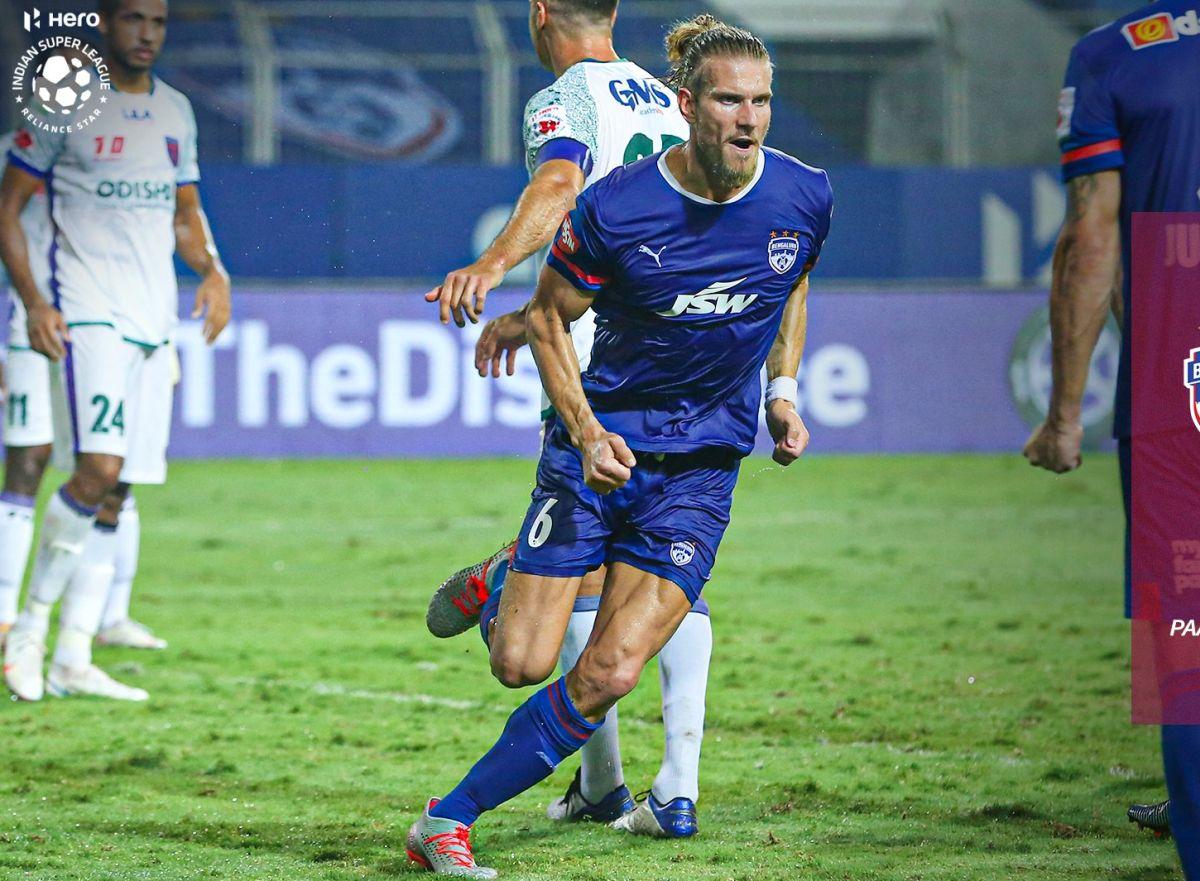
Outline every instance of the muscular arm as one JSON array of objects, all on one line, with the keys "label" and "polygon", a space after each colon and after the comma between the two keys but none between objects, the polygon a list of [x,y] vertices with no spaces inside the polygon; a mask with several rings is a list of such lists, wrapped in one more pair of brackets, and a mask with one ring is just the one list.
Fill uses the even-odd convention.
[{"label": "muscular arm", "polygon": [[[807,299],[809,288],[808,274],[805,274],[794,287],[786,305],[780,328],[768,356],[766,365],[769,382],[780,378],[794,378],[799,371],[807,330]],[[809,433],[798,413],[794,401],[780,398],[766,403],[767,424],[775,444],[773,459],[785,467],[793,462],[803,453],[809,442]]]},{"label": "muscular arm", "polygon": [[1050,306],[1052,341],[1052,388],[1046,422],[1033,433],[1023,452],[1033,465],[1060,473],[1079,467],[1083,431],[1081,413],[1091,356],[1110,310],[1119,312],[1115,305],[1122,273],[1119,222],[1121,184],[1119,171],[1105,171],[1075,178],[1068,183],[1068,213],[1054,253]]},{"label": "muscular arm", "polygon": [[33,349],[55,361],[65,355],[64,341],[70,338],[62,314],[48,304],[39,291],[30,265],[28,243],[20,219],[23,210],[43,183],[38,177],[9,164],[0,180],[0,257],[3,261],[11,282],[27,311],[30,341]]},{"label": "muscular arm", "polygon": [[551,268],[545,267],[542,272],[536,292],[527,309],[527,322],[529,341],[545,390],[560,420],[583,457],[585,482],[595,491],[605,493],[620,487],[628,480],[636,461],[623,440],[619,436],[606,431],[596,418],[583,392],[578,360],[569,331],[569,325],[586,311],[591,302]]},{"label": "muscular arm", "polygon": [[807,297],[809,289],[808,275],[806,273],[794,287],[787,303],[779,331],[768,355],[766,364],[769,381],[781,377],[795,377],[799,369],[805,344],[807,327]]},{"label": "muscular arm", "polygon": [[1119,219],[1121,188],[1119,171],[1107,171],[1074,178],[1068,185],[1068,215],[1055,249],[1050,304],[1053,363],[1053,386],[1049,415],[1050,420],[1066,425],[1079,423],[1091,356],[1108,315],[1113,300],[1114,282],[1121,274]]},{"label": "muscular arm", "polygon": [[440,320],[448,324],[452,315],[459,326],[465,325],[464,313],[470,321],[477,322],[482,313],[487,294],[502,281],[506,273],[552,240],[565,214],[572,209],[586,179],[579,165],[564,159],[554,159],[541,164],[524,190],[511,217],[500,234],[473,264],[448,274],[442,284],[425,295],[428,302],[439,302]]},{"label": "muscular arm", "polygon": [[0,253],[12,284],[26,309],[34,308],[43,298],[37,287],[30,264],[27,238],[19,221],[23,210],[42,184],[38,178],[10,164],[6,169],[0,184]]},{"label": "muscular arm", "polygon": [[186,264],[202,278],[197,290],[193,318],[205,317],[204,336],[210,344],[215,341],[229,321],[231,313],[231,302],[229,277],[220,259],[196,186],[189,184],[178,188],[174,225],[176,240],[176,251]]}]

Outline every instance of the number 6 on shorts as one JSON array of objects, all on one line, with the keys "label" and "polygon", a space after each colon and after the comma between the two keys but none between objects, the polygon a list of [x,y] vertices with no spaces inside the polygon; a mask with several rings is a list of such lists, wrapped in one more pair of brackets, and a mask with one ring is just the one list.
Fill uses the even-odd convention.
[{"label": "number 6 on shorts", "polygon": [[543,545],[549,537],[553,527],[553,522],[549,514],[550,510],[557,504],[558,500],[554,498],[549,498],[537,514],[527,539],[528,547],[537,548]]}]

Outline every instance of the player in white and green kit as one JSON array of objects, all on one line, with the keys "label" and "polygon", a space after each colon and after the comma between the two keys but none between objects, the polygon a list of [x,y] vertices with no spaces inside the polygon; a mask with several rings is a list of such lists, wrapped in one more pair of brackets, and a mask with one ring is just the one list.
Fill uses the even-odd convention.
[{"label": "player in white and green kit", "polygon": [[[2,429],[5,457],[4,483],[0,495],[0,651],[17,616],[19,593],[33,539],[34,500],[52,455],[55,433],[52,394],[63,392],[63,383],[52,381],[52,362],[29,345],[26,311],[14,290],[9,306],[7,357],[4,367],[5,407]],[[132,494],[124,500],[117,531],[117,553],[113,582],[108,593],[97,642],[135,648],[165,648],[166,643],[129,616],[131,588],[137,569],[141,521]],[[55,238],[45,188],[35,191],[20,216],[35,280],[46,301],[51,301],[49,256]],[[6,156],[13,143],[12,133],[0,139],[0,156]],[[69,455],[71,439],[64,434],[61,439]],[[65,402],[59,402],[59,410],[65,413]]]},{"label": "player in white and green kit", "polygon": [[[531,0],[531,34],[541,62],[558,76],[553,84],[534,95],[526,106],[523,128],[526,162],[531,179],[504,231],[473,265],[449,274],[426,298],[440,303],[442,322],[478,321],[488,292],[500,283],[507,271],[548,245],[579,192],[616,168],[685,141],[690,133],[671,90],[646,70],[616,54],[611,41],[618,0]],[[582,768],[564,797],[549,805],[552,819],[615,821],[629,832],[684,838],[695,833],[699,759],[712,637],[706,604],[701,600],[660,654],[666,746],[664,762],[647,801],[635,808],[624,782],[618,744],[616,707],[581,752]],[[585,647],[595,620],[605,573],[602,568],[585,578],[561,647],[537,638],[538,622],[506,622],[506,641],[490,645],[492,669],[501,681],[512,686],[546,678],[559,660],[564,671],[573,667]],[[471,628],[483,616],[486,630],[489,614],[487,602],[507,566],[509,547],[446,580],[432,599],[426,622],[436,636],[451,636]],[[518,349],[526,343],[524,308],[487,323],[475,352],[479,374],[499,376],[502,359],[512,374]],[[590,310],[571,329],[581,368],[588,365],[595,324]],[[426,817],[432,831],[439,820]]]},{"label": "player in white and green kit", "polygon": [[[16,620],[19,594],[34,532],[34,502],[42,476],[51,456],[53,437],[50,391],[50,361],[30,348],[26,326],[26,313],[16,296],[8,309],[9,329],[4,378],[5,403],[2,433],[5,450],[4,484],[0,496],[0,648]],[[42,189],[32,195],[18,219],[28,242],[30,266],[37,287],[48,300],[50,273],[49,254],[53,236],[47,197]],[[0,151],[6,154],[13,141],[11,133],[0,140]]]},{"label": "player in white and green kit", "polygon": [[[207,311],[205,332],[211,343],[229,319],[229,282],[216,252],[197,194],[196,124],[187,98],[151,74],[166,34],[166,0],[100,0],[99,9],[112,85],[97,120],[69,132],[27,123],[15,135],[0,190],[0,254],[27,313],[30,347],[59,365],[51,375],[61,379],[62,425],[74,451],[74,471],[47,507],[25,607],[8,637],[5,653],[5,682],[20,699],[39,700],[47,687],[55,694],[88,693],[132,700],[145,700],[145,692],[115,682],[91,663],[91,641],[99,625],[116,566],[116,523],[130,483],[164,483],[175,367],[170,341],[177,322],[178,294],[172,255],[177,252],[201,277],[196,312]],[[40,294],[29,258],[29,244],[15,219],[43,184],[49,193],[55,236],[50,252],[50,304]],[[63,597],[59,636],[48,678],[42,668],[50,610]]]}]

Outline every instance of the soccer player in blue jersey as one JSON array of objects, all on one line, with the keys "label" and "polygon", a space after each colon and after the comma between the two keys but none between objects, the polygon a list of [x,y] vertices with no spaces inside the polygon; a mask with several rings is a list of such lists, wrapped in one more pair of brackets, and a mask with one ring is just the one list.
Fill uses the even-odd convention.
[{"label": "soccer player in blue jersey", "polygon": [[[1069,202],[1068,216],[1056,249],[1051,298],[1054,380],[1048,417],[1026,444],[1025,455],[1033,464],[1061,474],[1079,467],[1083,431],[1080,415],[1090,358],[1111,305],[1125,327],[1114,411],[1126,515],[1130,513],[1132,444],[1129,321],[1132,307],[1156,309],[1156,303],[1131,303],[1131,222],[1135,212],[1200,212],[1200,23],[1195,0],[1160,0],[1087,35],[1074,47],[1060,100],[1058,132]],[[1167,725],[1162,730],[1164,761],[1170,797],[1170,823],[1188,879],[1200,879],[1200,726]],[[1131,588],[1127,558],[1126,615],[1132,615]]]},{"label": "soccer player in blue jersey", "polygon": [[[690,141],[624,167],[582,193],[560,230],[527,315],[531,346],[554,411],[538,467],[536,488],[518,540],[493,633],[492,663],[502,681],[514,688],[544,681],[554,669],[554,657],[539,658],[506,643],[505,631],[535,619],[549,642],[563,634],[583,575],[605,563],[608,568],[599,614],[587,645],[573,670],[532,696],[511,715],[499,739],[446,797],[431,800],[407,837],[410,858],[438,873],[493,879],[496,871],[475,865],[469,830],[480,814],[531,788],[586,742],[611,706],[633,689],[643,669],[687,615],[709,577],[729,516],[740,460],[754,448],[764,363],[770,378],[765,409],[778,463],[790,464],[805,450],[809,435],[793,403],[806,323],[807,278],[829,229],[833,198],[826,174],[761,145],[770,123],[771,65],[767,50],[754,35],[706,17],[680,25],[672,37],[680,106],[690,128]],[[566,326],[591,306],[598,315],[592,362],[582,376]]]},{"label": "soccer player in blue jersey", "polygon": [[[619,56],[612,42],[618,0],[530,0],[530,37],[538,57],[557,78],[528,101],[522,126],[529,182],[504,230],[472,265],[450,273],[426,298],[438,300],[443,322],[477,320],[488,291],[502,280],[507,270],[552,244],[563,218],[583,189],[625,164],[687,139],[690,130],[679,111],[676,95],[647,70]],[[658,656],[664,733],[663,760],[645,799],[637,804],[626,785],[620,751],[617,706],[611,709],[604,724],[580,751],[580,768],[563,794],[548,805],[547,814],[554,820],[608,822],[624,817],[621,828],[633,834],[685,838],[698,833],[699,776],[712,631],[707,604],[702,597]],[[499,600],[489,603],[490,592],[503,590],[511,543],[501,551],[444,579],[430,601],[426,621],[431,633],[443,639],[478,628],[486,640]],[[528,652],[557,651],[561,670],[573,668],[592,631],[606,572],[602,567],[589,573],[581,586],[560,649],[535,633],[507,632],[507,643],[525,645]],[[501,358],[506,355],[510,375],[518,349],[527,343],[525,306],[488,322],[477,343],[476,362],[482,374],[499,375]],[[590,310],[570,328],[581,368],[589,363],[595,330],[595,316]]]}]

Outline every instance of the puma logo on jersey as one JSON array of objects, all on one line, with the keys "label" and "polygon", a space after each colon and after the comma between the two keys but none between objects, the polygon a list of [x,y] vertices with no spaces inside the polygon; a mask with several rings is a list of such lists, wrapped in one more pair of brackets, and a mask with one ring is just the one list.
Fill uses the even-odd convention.
[{"label": "puma logo on jersey", "polygon": [[718,315],[739,314],[757,300],[759,294],[733,294],[723,293],[746,281],[747,277],[731,282],[718,282],[695,294],[679,295],[670,310],[657,312],[662,317],[675,317],[682,314],[701,315],[714,314]]},{"label": "puma logo on jersey", "polygon": [[657,253],[652,250],[648,246],[643,244],[638,249],[638,253],[643,253],[651,257],[659,268],[661,268],[661,256],[667,246],[662,246]]}]

